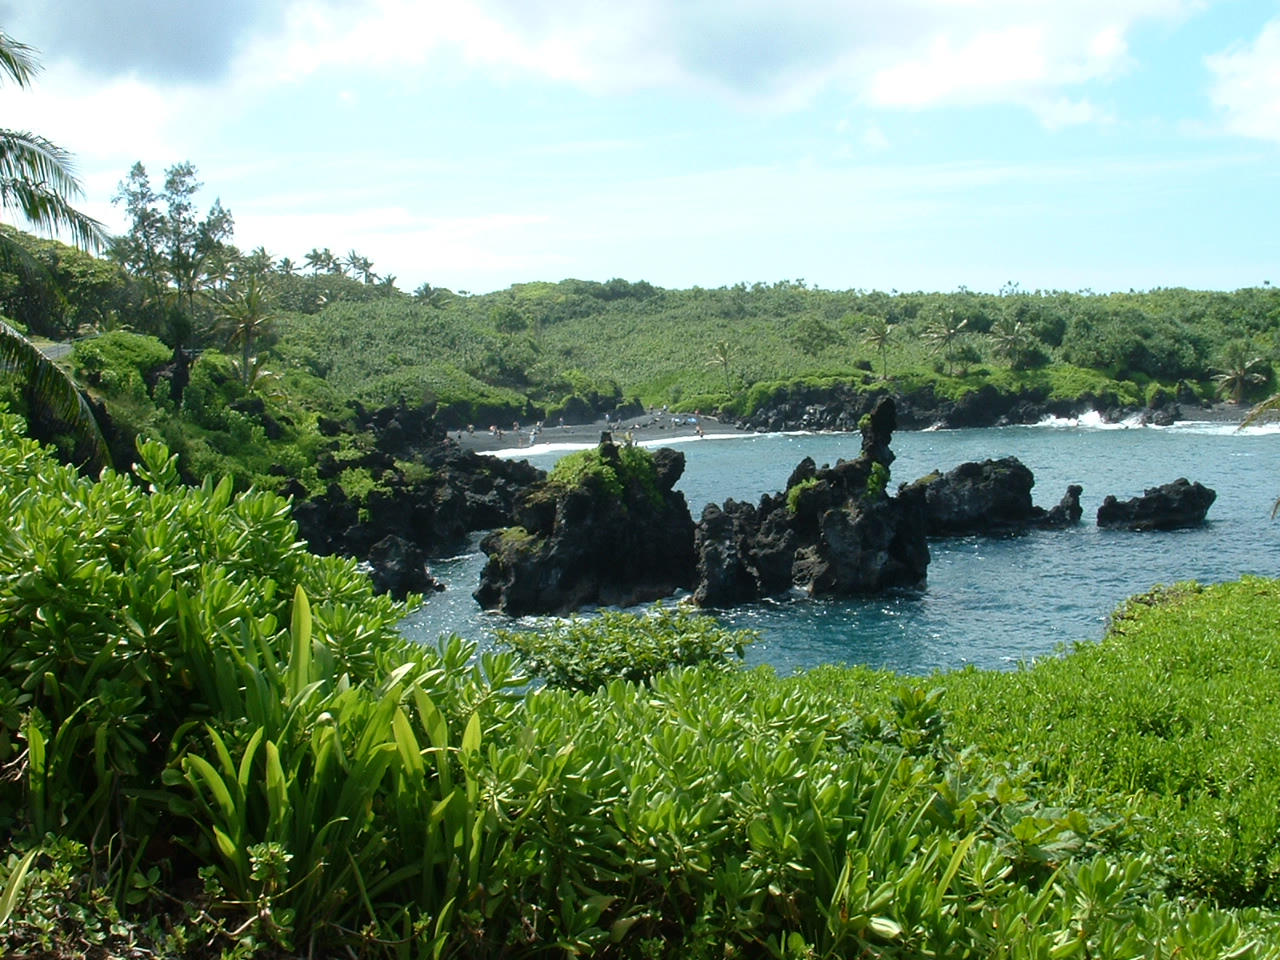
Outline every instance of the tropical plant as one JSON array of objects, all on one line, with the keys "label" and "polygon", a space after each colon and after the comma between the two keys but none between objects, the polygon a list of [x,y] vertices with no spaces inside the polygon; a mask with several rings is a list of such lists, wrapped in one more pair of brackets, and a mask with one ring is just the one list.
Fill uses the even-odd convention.
[{"label": "tropical plant", "polygon": [[0,371],[8,371],[20,380],[30,408],[35,415],[50,418],[74,437],[76,445],[75,457],[89,473],[96,474],[111,461],[109,451],[96,418],[84,395],[69,375],[53,361],[49,359],[25,337],[4,321],[0,320]]},{"label": "tropical plant", "polygon": [[732,393],[731,380],[731,365],[734,355],[733,344],[727,340],[721,340],[714,343],[711,349],[709,358],[705,362],[705,366],[719,366],[722,370],[724,376],[726,393]]},{"label": "tropical plant", "polygon": [[[16,213],[37,230],[51,234],[65,234],[75,243],[89,249],[100,249],[105,245],[106,236],[101,223],[72,208],[69,198],[80,195],[81,188],[75,176],[70,155],[45,138],[29,132],[0,129],[0,208],[9,213]],[[28,87],[39,68],[33,49],[0,32],[0,77],[6,76],[20,87]],[[0,232],[0,248],[14,253],[16,245],[12,239]]]},{"label": "tropical plant", "polygon": [[156,194],[143,163],[135,163],[126,179],[119,184],[113,203],[123,203],[130,220],[130,229],[113,244],[112,255],[147,288],[147,298],[164,317],[169,341],[179,346],[186,342],[207,318],[210,293],[224,288],[234,272],[239,255],[229,243],[235,229],[232,214],[216,199],[203,220],[198,218],[193,197],[203,185],[196,180],[196,168],[188,161],[167,168],[162,192]]},{"label": "tropical plant", "polygon": [[241,350],[239,370],[242,381],[247,388],[250,384],[255,342],[267,331],[276,316],[270,312],[262,282],[257,273],[251,273],[233,298],[224,303],[215,320],[215,328],[225,334],[228,345],[239,345]]},{"label": "tropical plant", "polygon": [[948,376],[954,372],[954,365],[959,355],[959,351],[968,323],[967,318],[957,320],[955,309],[950,309],[937,317],[925,332],[924,339],[943,357],[947,364]]},{"label": "tropical plant", "polygon": [[879,354],[881,362],[881,380],[888,380],[887,367],[887,351],[893,339],[893,329],[884,317],[872,317],[863,328],[862,343],[870,347]]},{"label": "tropical plant", "polygon": [[1219,360],[1219,372],[1211,378],[1218,384],[1218,395],[1229,398],[1233,404],[1241,404],[1250,387],[1263,383],[1267,380],[1267,375],[1264,371],[1265,363],[1264,359],[1256,353],[1249,342],[1237,339],[1228,342],[1223,348]]},{"label": "tropical plant", "polygon": [[989,335],[996,355],[1006,360],[1013,369],[1022,369],[1036,349],[1038,341],[1028,326],[1014,316],[1006,315],[998,320],[992,325]]}]

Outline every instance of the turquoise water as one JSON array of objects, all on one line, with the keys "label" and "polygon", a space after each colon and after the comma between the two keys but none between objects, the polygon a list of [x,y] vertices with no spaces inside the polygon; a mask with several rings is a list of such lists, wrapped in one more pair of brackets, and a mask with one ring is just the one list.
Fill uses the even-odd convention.
[{"label": "turquoise water", "polygon": [[[927,591],[921,596],[826,602],[797,598],[751,605],[719,616],[727,625],[757,629],[763,638],[749,650],[748,662],[771,664],[784,673],[829,662],[862,663],[915,674],[966,664],[999,669],[1054,652],[1064,642],[1101,638],[1109,615],[1123,599],[1158,584],[1193,579],[1210,584],[1248,574],[1280,576],[1280,521],[1269,516],[1280,487],[1280,431],[1271,426],[1239,432],[1226,425],[1185,423],[1168,428],[1129,427],[1059,421],[1037,426],[895,434],[892,487],[936,469],[947,470],[964,461],[1015,455],[1035,472],[1035,503],[1050,508],[1073,482],[1083,485],[1084,522],[1074,530],[1034,532],[1017,538],[933,541]],[[686,470],[680,484],[696,520],[704,504],[732,498],[751,501],[782,488],[795,465],[807,454],[820,464],[858,455],[857,435],[739,435],[729,438],[685,441]],[[1092,519],[1107,493],[1125,499],[1182,476],[1216,489],[1218,497],[1203,528],[1165,533],[1098,531]],[[476,585],[484,557],[476,550],[431,568],[449,587],[403,624],[407,635],[426,640],[451,631],[486,643],[494,628],[512,625],[508,619],[481,612],[469,595]],[[549,449],[528,459],[545,470],[565,451]]]}]

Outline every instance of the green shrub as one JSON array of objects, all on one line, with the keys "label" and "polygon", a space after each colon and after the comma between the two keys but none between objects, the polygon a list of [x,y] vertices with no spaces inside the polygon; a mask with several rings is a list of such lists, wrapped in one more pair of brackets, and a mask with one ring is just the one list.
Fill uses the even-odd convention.
[{"label": "green shrub", "polygon": [[789,512],[794,516],[799,512],[801,500],[805,493],[817,486],[818,482],[816,478],[811,477],[800,481],[788,489],[786,495],[786,501]]},{"label": "green shrub", "polygon": [[883,499],[890,477],[890,469],[880,462],[874,462],[872,466],[866,484],[866,498],[873,501]]},{"label": "green shrub", "polygon": [[656,508],[661,508],[663,501],[657,483],[657,474],[652,455],[646,449],[631,443],[613,446],[610,454],[616,454],[616,461],[599,448],[585,450],[566,455],[557,461],[548,475],[547,482],[550,488],[568,490],[587,484],[594,485],[610,497],[621,500],[628,489],[637,489]]},{"label": "green shrub", "polygon": [[729,666],[732,657],[742,658],[746,646],[758,639],[752,631],[726,631],[712,617],[696,615],[683,608],[657,605],[644,614],[606,611],[589,618],[576,617],[546,629],[497,632],[499,642],[512,649],[531,675],[545,680],[550,686],[591,692],[617,679],[644,684],[668,669],[705,663],[717,667]]}]

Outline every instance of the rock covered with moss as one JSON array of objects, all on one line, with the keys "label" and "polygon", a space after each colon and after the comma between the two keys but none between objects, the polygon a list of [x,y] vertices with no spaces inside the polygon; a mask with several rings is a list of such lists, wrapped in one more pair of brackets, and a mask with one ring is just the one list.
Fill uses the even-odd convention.
[{"label": "rock covered with moss", "polygon": [[693,599],[702,606],[723,607],[785,593],[796,587],[812,596],[843,596],[872,594],[894,589],[922,589],[929,561],[921,494],[912,491],[896,497],[888,495],[889,467],[895,457],[889,446],[896,423],[895,401],[886,397],[861,421],[862,449],[858,458],[818,468],[811,458],[803,460],[789,478],[785,492],[763,496],[758,507],[729,500],[722,507],[708,505],[697,532],[698,577]]},{"label": "rock covered with moss", "polygon": [[[354,420],[355,431],[371,440],[361,453],[337,461],[332,450],[321,458],[317,475],[330,482],[324,492],[312,496],[296,479],[283,488],[295,498],[294,517],[312,552],[356,558],[368,566],[376,587],[401,599],[408,593],[440,589],[425,561],[457,552],[471,533],[512,523],[517,496],[545,475],[524,460],[505,460],[462,449],[449,438],[432,405],[409,407],[402,403],[370,412],[356,404]],[[370,488],[358,492],[343,487],[343,469],[367,475]],[[351,432],[347,425],[321,418],[320,432],[332,437]]]},{"label": "rock covered with moss", "polygon": [[694,524],[682,494],[673,489],[684,469],[684,454],[665,448],[652,453],[637,446],[616,444],[606,435],[598,447],[562,458],[544,482],[535,485],[517,500],[515,525],[491,533],[480,543],[488,558],[475,597],[482,607],[511,615],[562,614],[590,605],[628,606],[661,598],[692,585],[694,566]]}]

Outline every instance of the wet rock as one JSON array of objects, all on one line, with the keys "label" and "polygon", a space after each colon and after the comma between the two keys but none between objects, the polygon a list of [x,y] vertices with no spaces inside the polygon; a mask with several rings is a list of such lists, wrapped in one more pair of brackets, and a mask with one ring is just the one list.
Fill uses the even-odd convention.
[{"label": "wet rock", "polygon": [[1061,501],[1048,511],[1038,507],[1033,509],[1033,526],[1042,529],[1059,529],[1077,525],[1082,517],[1083,511],[1078,500],[1083,490],[1081,485],[1069,485]]},{"label": "wet rock", "polygon": [[694,524],[682,494],[670,488],[684,470],[684,455],[672,450],[655,454],[647,465],[630,452],[624,466],[620,447],[607,441],[596,449],[602,465],[611,469],[621,484],[621,491],[590,471],[572,488],[541,482],[522,495],[515,511],[520,524],[488,534],[480,546],[489,557],[474,595],[482,607],[517,616],[531,614],[563,614],[591,605],[628,606],[658,599],[692,586],[694,571]]},{"label": "wet rock", "polygon": [[936,472],[920,479],[910,486],[923,492],[926,531],[929,537],[944,537],[974,535],[1001,535],[1025,531],[1036,517],[1031,495],[1034,479],[1032,472],[1014,456],[998,460],[964,463],[945,474]]},{"label": "wet rock", "polygon": [[894,455],[889,445],[897,422],[894,400],[882,397],[873,410],[861,418],[862,448],[858,458],[819,468],[810,457],[800,462],[788,478],[786,491],[762,497],[758,507],[729,500],[722,507],[706,506],[695,540],[698,563],[694,602],[704,606],[730,606],[799,589],[816,598],[872,594],[894,589],[920,589],[924,585],[929,557],[925,536],[921,496],[891,497],[885,493]]},{"label": "wet rock", "polygon": [[425,553],[403,538],[391,534],[371,546],[365,561],[376,593],[390,593],[396,600],[403,600],[410,593],[427,593],[443,590],[443,586],[428,571]]},{"label": "wet rock", "polygon": [[1180,478],[1172,483],[1145,490],[1144,495],[1123,502],[1112,496],[1107,496],[1097,512],[1097,526],[1105,528],[1113,528],[1137,531],[1177,529],[1196,526],[1203,522],[1209,509],[1216,498],[1216,492],[1198,482],[1192,483],[1185,478]]}]

